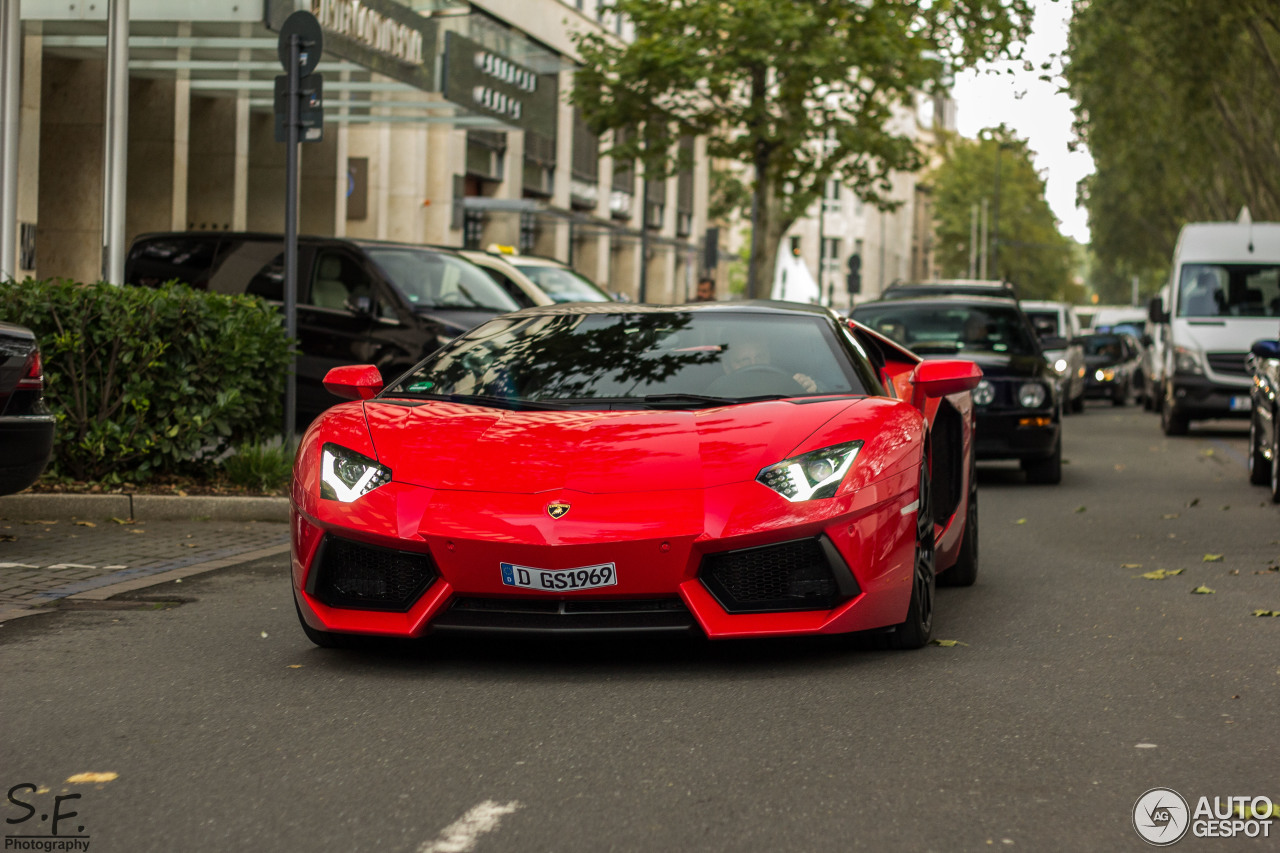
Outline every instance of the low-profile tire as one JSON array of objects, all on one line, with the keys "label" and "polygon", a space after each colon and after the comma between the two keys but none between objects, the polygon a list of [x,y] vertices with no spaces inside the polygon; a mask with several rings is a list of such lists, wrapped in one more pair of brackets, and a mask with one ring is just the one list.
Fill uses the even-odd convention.
[{"label": "low-profile tire", "polygon": [[1084,412],[1085,402],[1083,390],[1080,395],[1070,401],[1070,408],[1072,412],[1078,414]]},{"label": "low-profile tire", "polygon": [[979,522],[978,497],[976,482],[971,472],[971,486],[964,533],[957,562],[950,568],[937,575],[937,585],[949,587],[971,587],[976,581],[978,572]]},{"label": "low-profile tire", "polygon": [[1171,401],[1165,400],[1160,410],[1162,431],[1167,436],[1174,437],[1187,435],[1189,430],[1189,418],[1185,413],[1179,412]]},{"label": "low-profile tire", "polygon": [[1271,457],[1269,469],[1269,485],[1272,503],[1280,503],[1280,420],[1273,418],[1272,433]]},{"label": "low-profile tire", "polygon": [[919,649],[928,643],[932,635],[934,604],[934,594],[936,586],[935,569],[935,549],[931,486],[928,470],[928,459],[922,463],[919,490],[919,499],[916,512],[916,537],[911,596],[905,621],[896,626],[887,639],[890,648],[901,650]]},{"label": "low-profile tire", "polygon": [[1037,459],[1022,460],[1021,466],[1026,473],[1028,483],[1039,485],[1058,485],[1061,481],[1061,438],[1049,456]]},{"label": "low-profile tire", "polygon": [[303,617],[298,603],[295,597],[295,610],[304,633],[311,642],[322,648],[351,648],[354,638],[349,635],[315,629],[308,624]]},{"label": "low-profile tire", "polygon": [[1248,461],[1249,482],[1254,485],[1267,485],[1270,481],[1272,463],[1263,452],[1260,430],[1257,423],[1256,414],[1250,418],[1249,452]]}]

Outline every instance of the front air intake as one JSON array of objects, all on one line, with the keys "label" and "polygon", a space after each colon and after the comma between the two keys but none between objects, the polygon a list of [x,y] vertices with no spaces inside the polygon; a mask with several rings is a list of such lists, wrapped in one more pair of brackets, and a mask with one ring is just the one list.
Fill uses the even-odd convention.
[{"label": "front air intake", "polygon": [[307,585],[308,593],[330,607],[406,612],[430,585],[437,575],[436,566],[429,554],[390,549],[326,535],[317,551]]},{"label": "front air intake", "polygon": [[702,583],[728,612],[829,610],[859,592],[857,584],[847,566],[834,547],[824,536],[707,555],[703,558],[699,574]]}]

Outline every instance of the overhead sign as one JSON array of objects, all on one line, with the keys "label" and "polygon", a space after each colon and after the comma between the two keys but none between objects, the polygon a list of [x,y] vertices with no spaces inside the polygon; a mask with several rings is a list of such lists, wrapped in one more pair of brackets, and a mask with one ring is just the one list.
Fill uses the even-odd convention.
[{"label": "overhead sign", "polygon": [[[344,59],[424,91],[439,91],[436,74],[438,28],[436,22],[393,0],[310,0],[310,11],[316,18],[325,35],[325,49],[330,55]],[[266,25],[277,32],[295,8],[295,0],[266,0]]]},{"label": "overhead sign", "polygon": [[556,135],[558,103],[558,76],[554,74],[541,74],[486,48],[480,43],[451,31],[445,34],[444,79],[443,93],[446,99],[473,112],[491,116],[518,129],[534,131],[552,140]]}]

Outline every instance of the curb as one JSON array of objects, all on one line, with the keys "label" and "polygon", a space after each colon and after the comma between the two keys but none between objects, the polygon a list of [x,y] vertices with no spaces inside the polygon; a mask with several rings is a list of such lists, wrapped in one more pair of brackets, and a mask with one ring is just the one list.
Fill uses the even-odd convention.
[{"label": "curb", "polygon": [[128,495],[98,495],[38,493],[0,496],[0,518],[20,520],[81,518],[131,518],[141,521],[182,520],[246,521],[289,522],[289,498],[277,497]]}]

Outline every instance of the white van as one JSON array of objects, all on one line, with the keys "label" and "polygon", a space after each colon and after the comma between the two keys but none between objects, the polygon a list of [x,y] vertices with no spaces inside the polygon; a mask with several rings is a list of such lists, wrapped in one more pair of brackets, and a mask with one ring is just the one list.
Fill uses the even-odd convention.
[{"label": "white van", "polygon": [[1235,223],[1193,223],[1183,226],[1174,254],[1167,305],[1157,297],[1150,306],[1151,320],[1165,327],[1164,392],[1161,409],[1162,428],[1166,435],[1186,435],[1190,420],[1249,416],[1251,375],[1244,361],[1254,340],[1275,338],[1280,317],[1280,223],[1252,223],[1246,207]]}]

